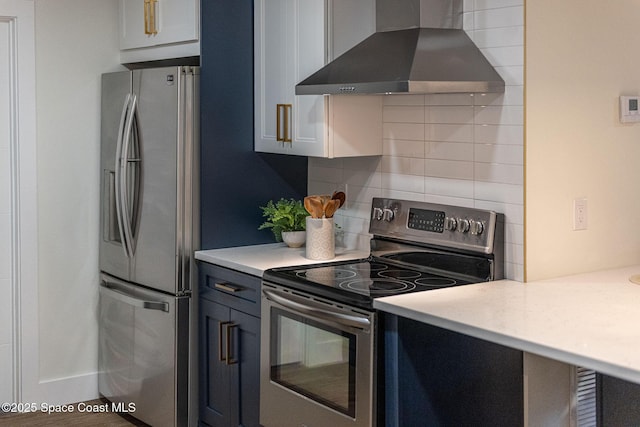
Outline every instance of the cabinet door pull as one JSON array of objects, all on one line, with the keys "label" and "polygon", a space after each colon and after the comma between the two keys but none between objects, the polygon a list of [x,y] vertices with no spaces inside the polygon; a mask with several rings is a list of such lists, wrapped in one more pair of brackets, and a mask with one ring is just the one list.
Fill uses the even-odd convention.
[{"label": "cabinet door pull", "polygon": [[146,35],[153,35],[157,34],[156,21],[155,11],[156,7],[155,7],[157,0],[144,0],[144,31]]},{"label": "cabinet door pull", "polygon": [[292,142],[290,128],[290,119],[292,104],[276,104],[276,140],[279,142]]},{"label": "cabinet door pull", "polygon": [[239,360],[233,358],[231,349],[232,347],[232,330],[238,326],[238,325],[231,322],[226,322],[226,334],[227,332],[226,341],[226,364],[229,365],[237,364]]},{"label": "cabinet door pull", "polygon": [[291,104],[285,104],[283,105],[284,115],[284,135],[283,142],[287,142],[291,143],[292,141],[291,136],[291,132],[290,118],[292,106]]},{"label": "cabinet door pull", "polygon": [[[225,361],[228,365],[228,355],[229,351],[228,347],[230,340],[228,334],[229,330],[227,325],[233,323],[228,321],[226,322],[219,322],[218,329],[219,334],[218,337],[218,351],[219,361]],[[223,329],[226,325],[227,327],[226,331],[227,335],[227,340],[226,338],[227,348],[223,354]]]},{"label": "cabinet door pull", "polygon": [[283,110],[284,105],[285,104],[277,104],[276,107],[276,141],[281,142],[285,141],[281,134],[281,120],[282,122],[281,113],[282,108]]},{"label": "cabinet door pull", "polygon": [[224,291],[233,293],[238,292],[242,290],[242,288],[223,283],[215,283],[214,286],[216,289]]}]

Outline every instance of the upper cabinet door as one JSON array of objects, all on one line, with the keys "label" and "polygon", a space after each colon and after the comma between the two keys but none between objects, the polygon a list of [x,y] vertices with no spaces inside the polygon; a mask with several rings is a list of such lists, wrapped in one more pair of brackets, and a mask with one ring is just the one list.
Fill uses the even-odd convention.
[{"label": "upper cabinet door", "polygon": [[295,96],[295,83],[323,65],[326,57],[325,40],[325,0],[256,0],[255,5],[255,109],[256,114],[255,141],[256,151],[297,154],[302,155],[322,155],[324,135],[324,100],[322,96],[311,96],[304,99]]},{"label": "upper cabinet door", "polygon": [[120,0],[120,7],[119,11],[121,23],[120,32],[120,49],[129,49],[192,41],[199,39],[199,28],[198,24],[199,8],[196,0]]},{"label": "upper cabinet door", "polygon": [[319,95],[295,96],[296,84],[326,64],[327,60],[353,46],[375,31],[375,0],[255,0],[255,151],[321,157],[336,157],[378,155],[382,153],[381,97],[344,97],[340,99]]}]

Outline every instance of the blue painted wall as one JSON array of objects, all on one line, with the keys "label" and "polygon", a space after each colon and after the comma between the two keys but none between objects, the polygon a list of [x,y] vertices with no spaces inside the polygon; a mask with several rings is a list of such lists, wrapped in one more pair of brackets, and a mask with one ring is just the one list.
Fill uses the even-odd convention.
[{"label": "blue painted wall", "polygon": [[269,200],[284,197],[302,199],[307,191],[307,157],[260,154],[253,152],[254,127],[253,88],[253,0],[203,0],[201,4],[201,171],[201,249],[207,249],[273,242],[273,236],[270,230],[256,230],[263,220],[259,206],[263,206]]}]

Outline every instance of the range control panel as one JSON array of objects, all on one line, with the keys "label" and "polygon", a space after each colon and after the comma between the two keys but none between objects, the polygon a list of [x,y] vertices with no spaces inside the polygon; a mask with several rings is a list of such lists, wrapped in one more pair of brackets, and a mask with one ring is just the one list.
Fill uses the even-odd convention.
[{"label": "range control panel", "polygon": [[503,238],[504,222],[503,215],[493,211],[457,206],[445,205],[422,202],[380,198],[373,198],[369,232],[374,235],[448,247],[453,247],[491,254],[496,237]]}]

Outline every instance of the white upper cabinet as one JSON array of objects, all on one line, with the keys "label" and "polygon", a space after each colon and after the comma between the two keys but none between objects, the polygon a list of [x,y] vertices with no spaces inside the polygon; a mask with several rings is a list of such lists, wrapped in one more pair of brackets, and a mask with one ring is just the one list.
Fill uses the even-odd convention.
[{"label": "white upper cabinet", "polygon": [[255,151],[331,158],[336,157],[382,155],[382,98],[378,96],[349,96],[295,95],[295,85],[327,63],[331,59],[347,50],[375,31],[375,0],[255,0]]},{"label": "white upper cabinet", "polygon": [[121,63],[174,58],[199,55],[199,19],[200,13],[198,0],[119,0],[120,35]]}]

